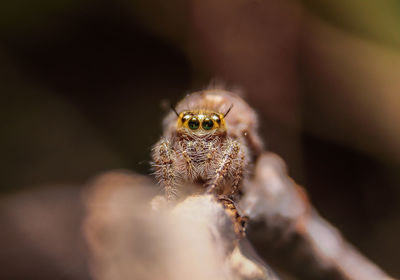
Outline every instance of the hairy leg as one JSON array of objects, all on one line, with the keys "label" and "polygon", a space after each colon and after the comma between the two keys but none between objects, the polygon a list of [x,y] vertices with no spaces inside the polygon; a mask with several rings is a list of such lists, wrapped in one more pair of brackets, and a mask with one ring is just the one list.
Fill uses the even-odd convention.
[{"label": "hairy leg", "polygon": [[237,161],[238,167],[236,168],[235,169],[233,176],[232,188],[231,191],[230,195],[233,197],[238,194],[239,190],[240,183],[242,182],[244,174],[245,160],[245,156],[243,152],[239,152]]},{"label": "hairy leg", "polygon": [[218,189],[221,183],[228,174],[231,173],[231,169],[234,168],[234,175],[231,194],[237,192],[239,184],[240,184],[244,166],[244,162],[241,155],[239,142],[235,141],[230,141],[224,150],[222,157],[218,163],[218,166],[215,173],[214,177],[209,181],[206,193],[215,193]]},{"label": "hairy leg", "polygon": [[174,162],[176,159],[176,152],[171,145],[170,141],[164,138],[163,138],[153,147],[153,166],[155,170],[155,174],[157,179],[159,183],[164,189],[165,195],[167,200],[170,201],[175,199],[177,190],[176,187],[176,172],[174,169]]},{"label": "hairy leg", "polygon": [[189,155],[188,151],[188,147],[186,143],[182,142],[179,143],[179,148],[182,155],[184,159],[186,164],[187,178],[192,179],[194,178],[194,168],[192,160]]}]

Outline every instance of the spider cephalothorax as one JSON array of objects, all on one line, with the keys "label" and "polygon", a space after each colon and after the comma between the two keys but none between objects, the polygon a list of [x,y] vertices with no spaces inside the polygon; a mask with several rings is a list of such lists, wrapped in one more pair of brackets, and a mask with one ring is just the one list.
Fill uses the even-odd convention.
[{"label": "spider cephalothorax", "polygon": [[226,113],[222,114],[217,112],[202,110],[197,110],[193,111],[189,110],[178,114],[177,131],[192,133],[200,135],[204,134],[208,134],[215,131],[221,133],[225,132],[226,128],[225,123],[225,119]]},{"label": "spider cephalothorax", "polygon": [[262,149],[262,145],[256,132],[257,123],[254,111],[239,97],[229,92],[221,90],[206,90],[188,95],[177,105],[175,110],[168,115],[164,122],[164,135],[153,149],[153,165],[157,179],[164,188],[168,200],[172,200],[180,189],[189,184],[195,184],[205,188],[206,192],[215,194],[233,196],[237,194],[250,164],[254,158]]}]

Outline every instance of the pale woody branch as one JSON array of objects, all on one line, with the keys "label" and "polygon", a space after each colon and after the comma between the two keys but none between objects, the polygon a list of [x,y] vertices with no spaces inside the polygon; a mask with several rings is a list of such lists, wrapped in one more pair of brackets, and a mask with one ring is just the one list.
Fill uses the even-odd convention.
[{"label": "pale woody branch", "polygon": [[[245,183],[244,195],[240,202],[241,209],[249,218],[248,238],[240,238],[235,231],[235,221],[216,199],[212,195],[190,196],[169,207],[162,196],[154,197],[155,191],[154,184],[148,177],[123,173],[109,173],[98,178],[86,194],[87,216],[84,223],[84,229],[91,253],[91,270],[95,280],[153,279],[183,279],[231,279],[235,280],[278,279],[264,261],[294,275],[296,279],[326,279],[365,280],[392,279],[345,240],[337,229],[320,217],[310,204],[305,192],[287,176],[285,165],[279,157],[271,153],[261,155],[255,167],[254,179]],[[255,254],[254,249],[263,257],[263,261]]]},{"label": "pale woody branch", "polygon": [[255,254],[247,240],[239,238],[235,232],[233,220],[218,201],[211,195],[191,196],[171,207],[162,203],[163,197],[158,196],[153,201],[152,206],[158,204],[158,210],[151,210],[150,204],[152,183],[142,176],[117,173],[111,173],[102,176],[96,181],[86,195],[87,217],[84,223],[84,231],[90,247],[91,255],[91,268],[92,274],[96,280],[150,279],[155,280],[159,279],[184,280],[188,279],[201,280],[207,279],[224,280],[273,280],[278,279],[270,269]]},{"label": "pale woody branch", "polygon": [[256,248],[262,248],[259,252],[264,252],[267,259],[269,255],[273,254],[276,260],[276,253],[281,255],[280,265],[292,271],[297,276],[302,276],[306,279],[324,279],[367,280],[392,279],[384,272],[345,240],[337,229],[324,220],[311,205],[304,190],[288,177],[284,162],[277,155],[270,153],[264,153],[259,159],[256,165],[254,179],[246,185],[245,194],[240,204],[250,221],[249,237]]}]

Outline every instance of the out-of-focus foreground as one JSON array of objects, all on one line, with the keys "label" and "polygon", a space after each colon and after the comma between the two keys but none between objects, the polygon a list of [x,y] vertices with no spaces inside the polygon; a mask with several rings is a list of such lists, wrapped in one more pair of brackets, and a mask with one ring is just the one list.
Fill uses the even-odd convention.
[{"label": "out-of-focus foreground", "polygon": [[161,132],[160,119],[166,112],[160,104],[177,101],[183,94],[206,86],[213,77],[243,90],[249,103],[257,109],[261,124],[260,131],[266,141],[268,149],[281,155],[287,163],[291,176],[305,187],[313,204],[323,216],[339,228],[347,239],[392,276],[399,277],[400,235],[400,88],[400,15],[400,3],[394,0],[354,1],[347,3],[309,0],[297,1],[190,0],[186,1],[85,1],[67,0],[54,2],[42,0],[33,2],[24,0],[0,2],[0,125],[1,129],[0,146],[2,178],[0,204],[0,275],[5,279],[88,279],[88,255],[81,229],[85,211],[81,198],[89,179],[104,171],[114,169],[126,169],[148,174],[151,145],[156,142]]}]

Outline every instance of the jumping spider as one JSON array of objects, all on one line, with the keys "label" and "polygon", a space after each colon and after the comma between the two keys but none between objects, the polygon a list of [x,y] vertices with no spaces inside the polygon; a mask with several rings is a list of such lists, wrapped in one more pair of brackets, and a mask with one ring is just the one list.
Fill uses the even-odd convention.
[{"label": "jumping spider", "polygon": [[209,89],[187,95],[165,119],[163,123],[164,127],[163,137],[157,142],[153,149],[153,166],[158,183],[164,188],[166,199],[170,201],[175,199],[182,188],[188,185],[199,185],[203,192],[234,199],[239,194],[243,180],[249,173],[251,164],[262,149],[262,143],[257,133],[257,120],[255,112],[238,96],[228,91],[216,89]]}]

